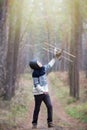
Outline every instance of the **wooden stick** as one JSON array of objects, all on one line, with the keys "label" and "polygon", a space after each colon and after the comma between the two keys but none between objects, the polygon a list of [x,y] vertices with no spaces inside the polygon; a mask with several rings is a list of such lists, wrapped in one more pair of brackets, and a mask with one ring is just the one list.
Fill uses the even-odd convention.
[{"label": "wooden stick", "polygon": [[72,60],[63,56],[62,55],[63,58],[71,62],[74,62]]},{"label": "wooden stick", "polygon": [[77,57],[72,54],[64,50],[62,51],[67,54],[68,54],[68,55],[73,57],[73,58]]},{"label": "wooden stick", "polygon": [[50,50],[48,50],[48,49],[43,47],[42,49],[46,50],[47,51],[52,53],[52,54],[54,53]]},{"label": "wooden stick", "polygon": [[[48,50],[48,49],[43,47],[42,49],[44,49],[44,50],[49,52],[53,54],[54,53],[50,50]],[[66,60],[67,60],[71,62],[74,62],[72,60],[67,58],[63,56],[60,57],[62,57]]]},{"label": "wooden stick", "polygon": [[[64,50],[63,51],[64,53],[68,54],[68,55],[73,57],[73,58],[77,57],[72,54]],[[49,44],[45,43],[46,45],[51,47],[54,48],[56,47],[51,44],[50,46]],[[55,48],[60,51],[61,51],[61,49],[57,47]]]},{"label": "wooden stick", "polygon": [[62,50],[59,48],[57,48],[51,44],[51,45],[46,43],[45,41],[45,43],[46,45],[52,47],[53,48],[55,48],[60,51]]}]

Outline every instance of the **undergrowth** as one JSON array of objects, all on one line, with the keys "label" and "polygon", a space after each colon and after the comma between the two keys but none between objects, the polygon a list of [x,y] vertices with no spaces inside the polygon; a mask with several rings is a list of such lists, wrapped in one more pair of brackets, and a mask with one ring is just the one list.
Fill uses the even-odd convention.
[{"label": "undergrowth", "polygon": [[67,106],[66,108],[66,112],[73,117],[80,120],[85,123],[87,123],[87,104],[83,103],[84,104],[80,104],[73,106]]},{"label": "undergrowth", "polygon": [[[19,86],[16,87],[15,95],[11,100],[10,102],[1,100],[3,101],[1,101],[2,103],[3,108],[0,109],[1,110],[0,113],[1,113],[0,116],[2,116],[1,120],[2,118],[3,122],[9,123],[7,124],[10,126],[16,126],[22,122],[24,122],[25,118],[26,119],[29,108],[30,103],[32,99],[32,91],[31,76],[28,74],[24,74],[26,75],[22,75],[20,79]],[[6,113],[5,115],[4,117],[4,113]],[[7,105],[7,102],[9,103]]]},{"label": "undergrowth", "polygon": [[56,74],[52,73],[51,73],[49,77],[51,81],[52,85],[56,95],[61,102],[63,107],[65,108],[66,113],[73,117],[74,118],[78,119],[82,122],[87,123],[87,102],[82,102],[81,98],[84,96],[85,95],[81,95],[82,97],[80,97],[80,100],[78,100],[74,98],[69,96],[69,86],[65,84],[63,84],[65,83],[58,78],[60,77],[57,77],[57,72]]}]

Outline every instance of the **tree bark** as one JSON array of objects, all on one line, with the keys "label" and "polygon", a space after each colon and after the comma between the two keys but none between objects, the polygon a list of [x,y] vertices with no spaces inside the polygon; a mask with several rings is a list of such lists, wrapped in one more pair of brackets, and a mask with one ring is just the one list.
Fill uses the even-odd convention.
[{"label": "tree bark", "polygon": [[0,96],[4,95],[4,88],[5,74],[6,74],[5,69],[5,62],[6,58],[7,46],[7,26],[6,28],[7,21],[6,23],[7,19],[6,17],[7,13],[7,1],[5,0],[1,1],[0,2]]},{"label": "tree bark", "polygon": [[15,85],[17,74],[17,63],[19,48],[20,39],[21,23],[21,10],[19,5],[17,5],[16,10],[15,9],[16,4],[19,4],[19,3],[20,2],[16,3],[18,1],[14,1],[14,2],[10,4],[13,4],[8,7],[10,7],[9,10],[10,15],[9,18],[9,29],[8,44],[8,48],[6,62],[6,71],[7,71],[6,75],[5,90],[5,94],[4,98],[8,100],[10,100],[13,95],[14,97],[15,89]]},{"label": "tree bark", "polygon": [[72,3],[72,7],[71,14],[72,12],[71,19],[72,23],[71,30],[71,40],[70,49],[70,53],[71,53],[77,57],[73,58],[75,59],[71,58],[74,62],[69,64],[69,75],[70,91],[70,96],[72,96],[78,99],[79,97],[79,56],[78,58],[79,53],[78,50],[79,50],[78,48],[80,43],[78,42],[80,42],[79,38],[80,40],[81,35],[79,31],[80,27],[80,26],[79,22],[80,23],[79,19],[80,21],[80,15],[79,10],[80,12],[79,6],[79,2],[78,0],[74,0],[70,3]]}]

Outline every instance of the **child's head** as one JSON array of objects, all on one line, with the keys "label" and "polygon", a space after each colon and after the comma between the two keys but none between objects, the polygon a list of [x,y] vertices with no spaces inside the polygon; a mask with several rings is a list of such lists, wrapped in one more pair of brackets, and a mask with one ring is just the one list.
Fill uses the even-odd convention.
[{"label": "child's head", "polygon": [[42,63],[37,60],[33,60],[29,62],[29,67],[30,65],[31,69],[36,69],[34,70],[39,69],[42,67]]}]

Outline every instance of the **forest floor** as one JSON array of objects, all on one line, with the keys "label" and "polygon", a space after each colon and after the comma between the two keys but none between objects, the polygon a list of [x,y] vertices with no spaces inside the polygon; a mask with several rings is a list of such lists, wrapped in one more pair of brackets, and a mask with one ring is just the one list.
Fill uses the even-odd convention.
[{"label": "forest floor", "polygon": [[[61,93],[59,87],[67,86],[66,79],[62,76],[59,75],[61,74],[55,74],[61,77],[60,80],[58,77],[56,81],[55,78],[55,77],[54,73],[50,75],[48,79],[49,85],[49,92],[53,106],[53,118],[55,126],[55,128],[52,128],[48,129],[47,127],[47,123],[46,121],[47,117],[47,113],[45,105],[42,103],[39,115],[38,125],[38,129],[41,130],[87,130],[87,122],[85,123],[84,123],[78,119],[76,119],[67,114],[65,107],[70,105],[73,104],[74,106],[79,104],[79,101],[75,101],[75,102],[70,99],[68,95],[68,91],[66,93],[63,87],[63,92],[61,90]],[[20,87],[21,85],[20,89],[17,90],[15,98],[12,99],[12,103],[10,105],[10,110],[11,112],[9,118],[9,122],[10,124],[8,128],[8,126],[5,122],[5,125],[3,122],[0,126],[0,130],[31,130],[32,126],[32,117],[34,106],[34,100],[32,92],[32,81],[30,75],[29,77],[25,75],[21,80],[19,84]],[[68,105],[66,102],[68,96]],[[64,86],[64,83],[66,85]],[[20,105],[20,106],[17,105],[21,104]],[[63,82],[62,80],[63,78]],[[68,86],[67,89],[68,90]],[[59,93],[58,91],[59,89]],[[87,103],[86,101],[85,103]]]}]

